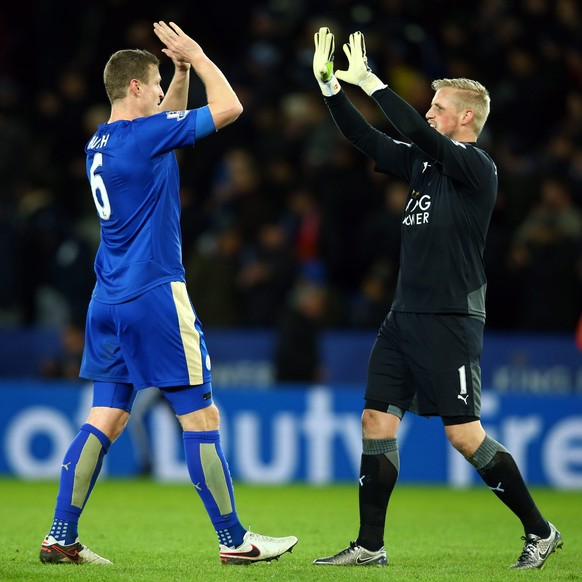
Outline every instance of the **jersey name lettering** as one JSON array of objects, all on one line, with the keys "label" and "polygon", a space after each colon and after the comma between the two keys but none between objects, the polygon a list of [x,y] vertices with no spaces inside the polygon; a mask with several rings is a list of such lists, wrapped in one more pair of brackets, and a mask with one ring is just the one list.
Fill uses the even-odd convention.
[{"label": "jersey name lettering", "polygon": [[100,149],[105,147],[106,146],[110,136],[109,134],[105,134],[107,135],[99,136],[95,135],[90,142],[88,148],[91,149]]}]

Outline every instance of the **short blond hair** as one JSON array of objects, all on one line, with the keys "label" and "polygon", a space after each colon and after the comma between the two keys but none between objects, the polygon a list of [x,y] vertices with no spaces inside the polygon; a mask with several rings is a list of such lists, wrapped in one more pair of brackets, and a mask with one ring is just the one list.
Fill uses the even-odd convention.
[{"label": "short blond hair", "polygon": [[147,50],[135,49],[127,49],[117,51],[111,56],[106,65],[104,71],[104,81],[105,89],[111,103],[124,98],[127,94],[128,86],[131,80],[135,78],[145,83],[148,83],[152,65],[158,67],[160,62],[158,58]]},{"label": "short blond hair", "polygon": [[445,87],[450,87],[459,90],[456,100],[457,105],[459,109],[467,108],[471,109],[474,113],[473,127],[477,136],[481,133],[490,112],[490,95],[487,89],[480,83],[476,81],[464,78],[456,78],[452,79],[442,79],[434,80],[431,85],[432,89],[436,91]]}]

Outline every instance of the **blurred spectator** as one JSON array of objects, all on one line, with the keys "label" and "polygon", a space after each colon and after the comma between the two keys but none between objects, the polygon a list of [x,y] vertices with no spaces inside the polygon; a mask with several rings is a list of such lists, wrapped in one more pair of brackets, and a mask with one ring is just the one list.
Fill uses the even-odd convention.
[{"label": "blurred spectator", "polygon": [[257,163],[252,153],[244,148],[233,148],[225,154],[220,172],[212,198],[212,207],[210,211],[212,213],[213,227],[219,229],[229,226],[236,226],[245,241],[252,241],[259,225],[264,220],[271,217],[270,207],[273,202],[267,196],[263,188],[262,177]]},{"label": "blurred spectator", "polygon": [[54,194],[51,190],[33,183],[23,183],[18,191],[19,204],[14,218],[17,226],[17,244],[16,248],[18,271],[17,280],[19,284],[16,290],[23,322],[29,324],[46,321],[45,314],[41,308],[40,295],[43,289],[54,288],[53,268],[55,257],[64,236],[64,226],[57,207]]},{"label": "blurred spectator", "polygon": [[582,306],[582,289],[576,267],[579,262],[582,237],[582,212],[574,206],[569,188],[564,182],[553,179],[545,179],[541,186],[540,200],[526,217],[516,234],[509,256],[509,267],[518,273],[521,281],[518,324],[521,329],[548,331],[553,330],[567,331],[573,330]]},{"label": "blurred spectator", "polygon": [[312,192],[305,188],[299,188],[291,192],[288,201],[288,209],[285,219],[285,225],[293,251],[300,265],[308,267],[321,262],[321,239],[322,217],[318,202]]},{"label": "blurred spectator", "polygon": [[46,378],[55,378],[79,381],[79,372],[85,343],[84,332],[84,327],[74,324],[63,326],[61,333],[62,352],[60,358],[46,359],[41,362],[41,375]]},{"label": "blurred spectator", "polygon": [[205,326],[236,326],[241,324],[242,318],[242,299],[237,287],[238,259],[242,244],[241,236],[235,228],[227,228],[214,236],[208,236],[200,239],[193,252],[188,254],[189,258],[184,264],[186,272],[187,284],[193,302],[196,306],[197,313]]},{"label": "blurred spectator", "polygon": [[296,259],[286,237],[285,231],[281,224],[276,222],[266,222],[259,227],[256,237],[256,241],[243,248],[241,255],[241,264],[237,279],[238,287],[242,295],[244,321],[247,325],[256,326],[273,326],[280,315],[288,293],[296,276],[297,266]]},{"label": "blurred spectator", "polygon": [[93,248],[80,234],[76,234],[62,216],[55,195],[51,190],[37,186],[33,183],[26,183],[21,186],[15,233],[16,247],[15,252],[17,271],[19,309],[23,322],[28,324],[41,323],[59,326],[70,323],[79,324],[84,321],[88,299],[94,285],[93,261],[94,255]]},{"label": "blurred spectator", "polygon": [[355,326],[378,329],[384,320],[389,310],[394,294],[397,270],[386,260],[376,260],[362,280],[360,288],[351,301],[349,323]]},{"label": "blurred spectator", "polygon": [[291,294],[288,306],[282,313],[276,325],[277,337],[275,354],[276,382],[320,382],[325,380],[325,372],[322,367],[320,349],[319,345],[322,325],[325,319],[326,307],[326,291],[324,287],[302,279],[298,279]]},{"label": "blurred spectator", "polygon": [[390,286],[395,286],[395,279],[399,269],[400,259],[400,229],[403,212],[407,200],[408,188],[407,184],[397,180],[388,180],[383,193],[383,205],[367,217],[362,223],[356,234],[354,242],[356,249],[358,262],[362,265],[367,275],[374,264],[383,263],[386,271],[387,283],[391,280]]}]

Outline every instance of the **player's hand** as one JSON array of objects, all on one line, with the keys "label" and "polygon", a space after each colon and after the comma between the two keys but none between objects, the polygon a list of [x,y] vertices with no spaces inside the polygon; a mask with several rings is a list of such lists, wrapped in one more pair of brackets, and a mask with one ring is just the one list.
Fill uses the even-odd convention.
[{"label": "player's hand", "polygon": [[172,60],[177,69],[182,70],[189,70],[191,62],[200,57],[204,57],[204,53],[199,44],[190,37],[176,24],[172,22],[168,24],[162,21],[154,22],[154,32],[165,46],[161,51]]},{"label": "player's hand", "polygon": [[323,95],[330,96],[336,94],[341,89],[333,73],[333,58],[335,46],[334,36],[327,27],[322,27],[315,33],[314,37],[315,49],[313,61],[313,70],[315,78],[319,82]]},{"label": "player's hand", "polygon": [[315,33],[314,37],[315,49],[313,61],[313,70],[315,78],[320,82],[328,83],[333,75],[333,58],[335,46],[334,36],[327,27],[322,27]]},{"label": "player's hand", "polygon": [[338,70],[336,73],[337,78],[352,84],[360,86],[369,96],[373,91],[387,86],[372,72],[368,64],[364,35],[359,31],[350,34],[349,42],[342,46],[348,60],[348,70]]}]

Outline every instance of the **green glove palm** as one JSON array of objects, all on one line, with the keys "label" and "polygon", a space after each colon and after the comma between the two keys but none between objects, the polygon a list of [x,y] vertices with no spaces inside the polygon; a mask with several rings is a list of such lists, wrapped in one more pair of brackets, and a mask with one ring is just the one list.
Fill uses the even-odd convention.
[{"label": "green glove palm", "polygon": [[369,95],[376,90],[387,86],[371,71],[367,61],[365,42],[364,35],[358,31],[351,34],[349,38],[349,43],[343,45],[343,49],[348,61],[348,68],[346,71],[342,70],[338,70],[336,74],[338,78],[351,84],[358,85]]},{"label": "green glove palm", "polygon": [[340,88],[339,84],[333,73],[333,57],[335,46],[334,36],[327,27],[321,27],[314,37],[315,49],[313,61],[313,69],[314,75],[319,83],[323,94],[327,96],[331,96],[339,92]]}]

